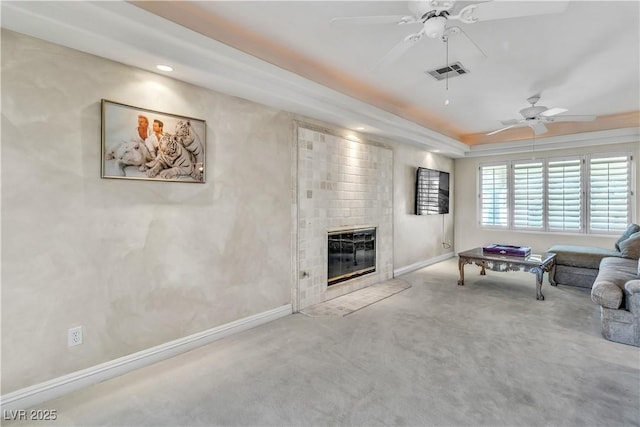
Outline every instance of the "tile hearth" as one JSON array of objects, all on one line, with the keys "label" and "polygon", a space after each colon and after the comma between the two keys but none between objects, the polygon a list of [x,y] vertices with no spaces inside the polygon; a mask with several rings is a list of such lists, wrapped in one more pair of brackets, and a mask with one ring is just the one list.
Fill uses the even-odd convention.
[{"label": "tile hearth", "polygon": [[342,317],[403,291],[411,287],[409,283],[399,279],[391,279],[358,290],[331,300],[308,307],[300,311],[303,314],[310,317]]}]

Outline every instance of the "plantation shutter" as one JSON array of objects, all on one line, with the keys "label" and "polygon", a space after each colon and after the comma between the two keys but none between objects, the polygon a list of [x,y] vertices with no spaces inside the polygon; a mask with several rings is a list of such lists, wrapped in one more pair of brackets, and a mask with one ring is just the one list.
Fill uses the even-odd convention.
[{"label": "plantation shutter", "polygon": [[481,166],[480,171],[480,185],[481,225],[485,226],[504,227],[508,227],[508,186],[507,184],[508,172],[506,163],[501,165],[493,165]]},{"label": "plantation shutter", "polygon": [[581,176],[581,161],[578,157],[573,159],[566,159],[550,160],[548,163],[547,200],[548,212],[548,229],[556,231],[582,231],[582,218],[581,213],[582,199]]},{"label": "plantation shutter", "polygon": [[589,162],[589,229],[593,232],[623,231],[630,221],[629,207],[630,179],[630,156],[623,155],[614,157],[591,158]]},{"label": "plantation shutter", "polygon": [[541,161],[518,163],[514,164],[513,171],[513,228],[538,229],[542,229],[544,225],[543,191],[544,193],[543,164]]}]

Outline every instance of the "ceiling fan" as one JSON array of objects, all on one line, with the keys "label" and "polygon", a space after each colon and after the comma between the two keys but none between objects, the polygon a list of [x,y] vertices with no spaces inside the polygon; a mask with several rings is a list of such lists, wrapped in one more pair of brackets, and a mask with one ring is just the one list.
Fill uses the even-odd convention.
[{"label": "ceiling fan", "polygon": [[540,100],[540,95],[534,95],[526,100],[532,105],[519,111],[523,118],[521,119],[512,119],[500,122],[507,127],[505,127],[491,132],[486,135],[491,135],[513,128],[528,126],[533,130],[536,135],[544,133],[548,131],[544,123],[563,122],[582,122],[595,120],[596,115],[567,115],[559,116],[557,115],[569,111],[564,108],[548,108],[544,106],[538,106],[534,105]]},{"label": "ceiling fan", "polygon": [[[391,49],[374,68],[394,62],[419,41],[425,38],[446,41],[449,36],[461,33],[466,34],[459,26],[448,26],[448,21],[459,21],[465,24],[469,24],[484,21],[563,12],[568,6],[569,0],[519,2],[503,1],[477,1],[473,2],[450,0],[416,0],[408,2],[411,15],[340,17],[331,19],[331,24],[352,24],[359,25],[382,24],[392,24],[401,25],[422,24],[422,28],[418,32],[408,35]],[[482,52],[480,48],[467,36],[472,43]],[[460,3],[461,7],[457,7],[456,3]]]}]

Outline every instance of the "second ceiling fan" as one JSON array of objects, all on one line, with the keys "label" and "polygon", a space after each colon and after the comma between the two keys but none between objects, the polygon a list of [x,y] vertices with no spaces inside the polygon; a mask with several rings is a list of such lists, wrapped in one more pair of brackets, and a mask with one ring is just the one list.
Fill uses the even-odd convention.
[{"label": "second ceiling fan", "polygon": [[596,115],[558,115],[569,110],[562,108],[548,108],[544,106],[539,106],[535,105],[540,99],[540,95],[534,95],[526,100],[532,105],[521,110],[522,119],[512,119],[500,122],[506,126],[486,134],[493,135],[512,128],[523,127],[528,126],[533,130],[535,135],[541,134],[548,131],[545,123],[564,122],[581,122],[592,121],[596,119]]}]

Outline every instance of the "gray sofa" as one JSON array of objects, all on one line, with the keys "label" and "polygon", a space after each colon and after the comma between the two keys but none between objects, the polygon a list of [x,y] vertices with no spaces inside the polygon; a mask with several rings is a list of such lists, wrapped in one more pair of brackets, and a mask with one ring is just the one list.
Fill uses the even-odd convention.
[{"label": "gray sofa", "polygon": [[601,310],[602,334],[607,340],[636,346],[640,346],[640,260],[636,260],[617,257],[607,257],[601,260],[598,274],[591,290],[591,300],[599,305]]},{"label": "gray sofa", "polygon": [[635,238],[630,240],[630,237],[636,233],[640,232],[640,226],[636,224],[630,224],[625,231],[615,243],[615,249],[606,249],[586,246],[554,245],[546,251],[556,253],[556,270],[554,278],[556,284],[575,286],[586,288],[592,288],[594,281],[596,280],[602,259],[612,257],[638,259],[636,252],[640,252],[640,239]]}]

